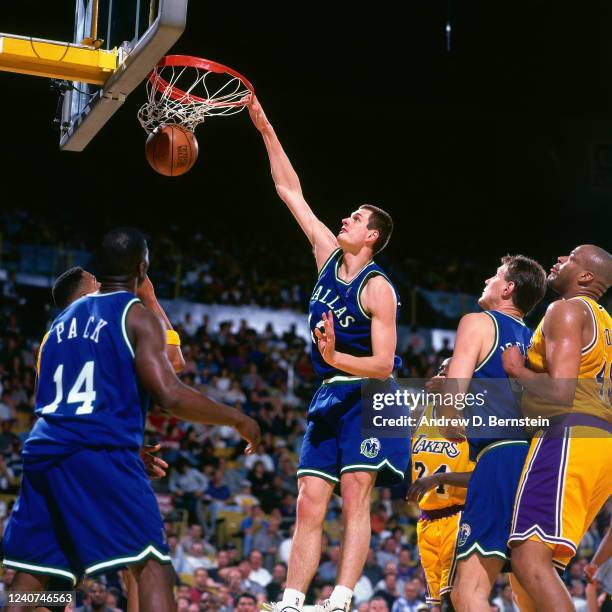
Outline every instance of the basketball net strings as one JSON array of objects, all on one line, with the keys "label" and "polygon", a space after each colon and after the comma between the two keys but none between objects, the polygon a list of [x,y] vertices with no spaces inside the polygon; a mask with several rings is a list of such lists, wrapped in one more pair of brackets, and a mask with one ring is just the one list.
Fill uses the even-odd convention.
[{"label": "basketball net strings", "polygon": [[[251,93],[238,77],[232,77],[212,92],[206,80],[211,73],[219,77],[223,76],[216,73],[186,66],[179,69],[167,66],[156,70],[153,82],[147,81],[148,102],[141,107],[138,113],[138,119],[147,133],[154,131],[161,124],[179,124],[191,131],[208,116],[219,115],[232,115],[242,111],[245,104],[238,104]],[[190,68],[196,71],[197,77],[189,88],[183,90],[185,94],[176,100],[171,97],[176,85]],[[157,88],[163,79],[168,84],[161,90]],[[199,85],[203,92],[194,92]],[[194,101],[194,96],[203,99]],[[170,71],[170,79],[166,78]]]}]

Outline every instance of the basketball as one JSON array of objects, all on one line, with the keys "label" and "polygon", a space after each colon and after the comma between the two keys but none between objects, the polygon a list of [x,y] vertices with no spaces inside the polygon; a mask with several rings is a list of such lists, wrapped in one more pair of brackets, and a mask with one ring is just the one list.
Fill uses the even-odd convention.
[{"label": "basketball", "polygon": [[146,158],[153,169],[164,176],[179,176],[190,170],[196,162],[198,155],[198,143],[193,133],[178,125],[165,125],[159,127],[148,136],[145,147]]}]

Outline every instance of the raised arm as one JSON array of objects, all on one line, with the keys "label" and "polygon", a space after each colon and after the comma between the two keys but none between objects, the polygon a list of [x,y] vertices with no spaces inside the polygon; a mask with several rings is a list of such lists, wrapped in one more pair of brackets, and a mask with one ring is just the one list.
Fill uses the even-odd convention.
[{"label": "raised arm", "polygon": [[249,107],[249,112],[254,125],[262,135],[269,158],[273,180],[278,194],[289,209],[312,245],[318,269],[320,270],[333,250],[339,247],[335,235],[315,215],[303,195],[299,178],[283,148],[272,126],[266,117],[261,106],[255,97]]},{"label": "raised arm", "polygon": [[[168,336],[168,331],[172,332],[173,328],[171,323],[165,312],[159,303],[156,297],[153,285],[147,275],[144,280],[138,288],[138,296],[142,301],[144,305],[160,319],[166,331],[167,338]],[[166,345],[167,354],[175,372],[179,373],[183,370],[185,363],[180,346],[180,344],[172,344],[167,341]],[[178,338],[178,334],[174,335]]]},{"label": "raised arm", "polygon": [[153,313],[137,304],[130,309],[127,319],[127,330],[135,352],[135,368],[140,382],[156,403],[182,420],[206,424],[233,426],[248,443],[247,453],[254,452],[260,440],[260,429],[255,421],[234,408],[217,403],[181,382],[176,375],[166,353],[165,334],[160,321]]}]

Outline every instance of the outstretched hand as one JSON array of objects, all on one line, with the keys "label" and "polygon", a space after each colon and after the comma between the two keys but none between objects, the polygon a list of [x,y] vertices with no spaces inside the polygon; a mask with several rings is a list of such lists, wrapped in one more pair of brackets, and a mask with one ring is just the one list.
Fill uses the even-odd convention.
[{"label": "outstretched hand", "polygon": [[318,348],[325,362],[330,365],[334,365],[333,363],[335,355],[335,334],[333,316],[331,309],[328,313],[323,312],[322,316],[323,328],[323,333],[319,327],[315,328],[314,332],[317,339]]},{"label": "outstretched hand", "polygon": [[254,125],[259,131],[263,131],[269,128],[270,124],[257,98],[254,95],[248,107],[249,114]]}]

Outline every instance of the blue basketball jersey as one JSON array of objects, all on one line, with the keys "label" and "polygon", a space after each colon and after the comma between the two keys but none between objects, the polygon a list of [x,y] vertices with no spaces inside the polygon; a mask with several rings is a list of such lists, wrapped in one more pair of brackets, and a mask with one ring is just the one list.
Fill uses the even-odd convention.
[{"label": "blue basketball jersey", "polygon": [[[361,292],[367,281],[374,276],[381,275],[390,282],[396,294],[398,315],[400,303],[397,291],[387,276],[373,260],[361,270],[352,281],[347,283],[338,277],[338,270],[342,260],[342,249],[337,249],[330,256],[320,272],[309,303],[309,324],[312,338],[311,355],[314,369],[318,376],[325,379],[338,375],[348,374],[332,367],[324,361],[319,351],[314,331],[317,327],[323,330],[322,315],[332,309],[334,317],[334,326],[336,341],[336,350],[358,357],[372,356],[371,329],[371,317],[365,312],[360,301]],[[397,356],[395,367],[399,366],[400,360]]]},{"label": "blue basketball jersey", "polygon": [[24,446],[24,457],[43,456],[69,453],[82,448],[119,448],[136,450],[142,447],[144,424],[149,398],[140,387],[134,369],[134,352],[127,335],[126,322],[128,310],[141,301],[128,291],[85,295],[65,309],[53,322],[46,341],[41,349],[40,372],[36,396],[35,413],[39,417]]},{"label": "blue basketball jersey", "polygon": [[[512,346],[518,346],[524,356],[533,332],[521,320],[498,311],[484,311],[492,319],[495,329],[495,339],[489,353],[475,370],[470,387],[470,393],[481,393],[486,398],[482,406],[475,404],[465,410],[471,418],[466,431],[470,448],[470,457],[474,460],[480,451],[493,442],[509,439],[527,439],[527,435],[522,428],[497,426],[489,426],[489,415],[501,418],[522,418],[520,398],[513,390],[503,367],[501,358],[503,351]],[[482,418],[482,426],[473,426],[473,416]]]}]

